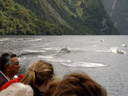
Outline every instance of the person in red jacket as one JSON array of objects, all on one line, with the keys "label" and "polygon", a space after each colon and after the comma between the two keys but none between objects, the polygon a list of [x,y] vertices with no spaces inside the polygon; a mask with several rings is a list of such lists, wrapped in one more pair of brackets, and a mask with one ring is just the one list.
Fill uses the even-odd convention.
[{"label": "person in red jacket", "polygon": [[16,54],[10,53],[3,53],[0,57],[0,88],[1,88],[3,84],[4,84],[10,80],[14,79],[14,76],[18,73],[21,66],[19,63],[19,61]]},{"label": "person in red jacket", "polygon": [[22,74],[21,73],[18,77],[18,78],[11,80],[5,83],[0,89],[0,91],[4,90],[5,89],[12,84],[17,82],[21,82],[19,81],[25,76]]}]

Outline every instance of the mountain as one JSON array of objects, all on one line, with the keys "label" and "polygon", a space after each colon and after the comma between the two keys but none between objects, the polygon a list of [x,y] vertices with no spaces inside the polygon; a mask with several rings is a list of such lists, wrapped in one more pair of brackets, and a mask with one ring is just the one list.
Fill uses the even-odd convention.
[{"label": "mountain", "polygon": [[121,34],[127,34],[128,36],[128,11],[127,13],[128,8],[127,3],[128,5],[128,0],[103,0],[103,5],[104,3],[105,9],[106,9],[108,14],[114,23],[115,28],[117,28]]},{"label": "mountain", "polygon": [[26,8],[29,9],[37,15],[41,17],[43,19],[58,25],[64,30],[64,34],[118,34],[118,31],[114,28],[113,24],[110,20],[110,19],[107,15],[105,10],[104,9],[103,3],[102,0],[14,0],[18,3],[22,5]]},{"label": "mountain", "polygon": [[48,35],[53,34],[62,34],[61,28],[54,24],[47,21],[41,19],[29,10],[25,8],[19,4],[16,3],[12,0],[0,0],[0,35],[27,35],[44,34]]},{"label": "mountain", "polygon": [[115,34],[119,34],[117,30],[114,27],[112,22],[104,9],[103,3],[102,0],[15,0],[15,3],[14,0],[0,0],[0,16],[1,14],[0,21],[0,34],[14,34],[18,35],[23,34],[34,34],[53,35],[61,35],[66,34],[85,35],[92,34],[97,35],[101,34],[102,35],[106,34],[108,35]]}]

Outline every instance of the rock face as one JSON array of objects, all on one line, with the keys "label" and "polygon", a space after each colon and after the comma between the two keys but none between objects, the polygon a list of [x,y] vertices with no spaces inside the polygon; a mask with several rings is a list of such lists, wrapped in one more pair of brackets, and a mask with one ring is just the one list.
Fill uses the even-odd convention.
[{"label": "rock face", "polygon": [[127,3],[128,5],[128,0],[103,0],[103,5],[104,3],[105,9],[106,9],[108,14],[114,23],[114,26],[118,29],[121,34],[128,34],[128,8]]},{"label": "rock face", "polygon": [[113,24],[110,19],[106,13],[106,12],[104,9],[102,0],[16,0],[14,1],[22,5],[26,8],[29,9],[44,20],[52,23],[57,25],[62,28],[62,29],[64,33],[62,34],[80,34],[85,35],[92,34],[96,34],[96,35],[100,34],[104,35],[105,34],[119,34],[117,30],[114,28]]}]

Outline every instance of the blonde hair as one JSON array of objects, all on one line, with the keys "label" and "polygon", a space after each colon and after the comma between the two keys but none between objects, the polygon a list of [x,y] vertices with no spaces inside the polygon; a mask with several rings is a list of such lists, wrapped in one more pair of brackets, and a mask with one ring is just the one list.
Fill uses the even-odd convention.
[{"label": "blonde hair", "polygon": [[105,89],[100,86],[102,85],[100,85],[91,79],[87,74],[83,73],[72,73],[68,75],[64,77],[65,78],[61,81],[53,95],[54,96],[107,96],[106,90]]},{"label": "blonde hair", "polygon": [[21,83],[13,83],[13,84],[9,86],[9,87],[5,89],[0,92],[0,96],[33,96],[33,90],[29,85],[25,85]]},{"label": "blonde hair", "polygon": [[30,66],[27,70],[22,80],[21,81],[22,83],[32,86],[34,88],[36,88],[43,84],[45,83],[43,82],[46,82],[52,78],[54,73],[53,66],[49,63],[42,60],[40,60],[38,61],[31,64],[33,65],[30,65]]}]

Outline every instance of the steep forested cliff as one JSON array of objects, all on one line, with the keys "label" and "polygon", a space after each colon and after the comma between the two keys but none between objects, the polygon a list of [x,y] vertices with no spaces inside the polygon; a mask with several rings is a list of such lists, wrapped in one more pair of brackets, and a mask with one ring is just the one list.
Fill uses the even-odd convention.
[{"label": "steep forested cliff", "polygon": [[27,35],[42,34],[62,34],[61,28],[60,28],[54,24],[51,23],[47,21],[45,21],[36,16],[36,15],[29,10],[18,4],[17,4],[12,0],[0,0],[0,35],[24,35],[29,34]]},{"label": "steep forested cliff", "polygon": [[[118,31],[114,28],[113,24],[107,15],[102,3],[102,0],[15,0],[15,2],[12,1],[14,0],[0,0],[1,1],[0,4],[3,5],[4,5],[5,2],[10,2],[5,8],[7,8],[7,10],[2,10],[4,9],[2,6],[0,10],[1,14],[5,13],[9,15],[4,15],[5,17],[3,17],[2,18],[0,22],[0,28],[2,24],[2,28],[0,29],[0,33],[5,34],[11,34],[15,32],[15,34],[50,34],[86,34],[118,34]],[[11,22],[12,25],[7,25],[5,23],[6,29],[5,31],[3,20],[6,16],[6,21],[9,22],[7,21]],[[12,33],[11,33],[9,28],[12,28],[13,30],[12,26],[14,24],[16,24]],[[18,22],[19,23],[15,23],[16,19]],[[10,17],[14,19],[15,20],[11,20]],[[19,7],[14,7],[17,6]],[[10,9],[12,8],[13,10]],[[21,27],[16,27],[19,26]],[[14,14],[15,12],[15,16]],[[27,17],[27,21],[26,19]],[[27,25],[27,29],[26,27]],[[28,30],[29,28],[29,32]]]},{"label": "steep forested cliff", "polygon": [[128,0],[103,0],[104,2],[103,1],[106,11],[107,9],[108,14],[111,18],[114,23],[114,26],[118,29],[121,34],[128,34],[128,7],[127,3],[128,5]]}]

